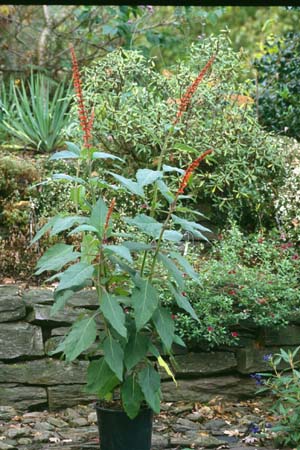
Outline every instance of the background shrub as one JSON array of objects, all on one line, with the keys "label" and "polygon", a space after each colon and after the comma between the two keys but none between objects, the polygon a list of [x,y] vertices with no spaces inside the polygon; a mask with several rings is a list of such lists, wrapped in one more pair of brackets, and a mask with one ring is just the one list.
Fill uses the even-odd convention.
[{"label": "background shrub", "polygon": [[193,98],[191,106],[170,137],[169,150],[164,162],[183,168],[202,151],[213,148],[214,155],[210,162],[202,165],[191,184],[192,204],[195,209],[204,209],[214,224],[223,225],[230,219],[237,220],[244,229],[253,230],[257,227],[274,225],[275,212],[274,201],[286,173],[283,146],[275,137],[265,132],[256,121],[249,89],[250,83],[239,84],[239,78],[243,69],[242,55],[233,52],[226,37],[203,39],[191,47],[189,54],[171,70],[160,74],[153,70],[154,62],[147,60],[138,52],[119,49],[84,70],[85,94],[90,106],[95,106],[95,140],[104,149],[125,158],[128,177],[140,166],[155,167],[163,138],[174,121],[180,98],[219,46],[217,57],[210,73],[206,75]]},{"label": "background shrub", "polygon": [[268,129],[300,140],[300,33],[289,32],[285,36],[269,38],[265,44],[264,49],[264,54],[260,59],[255,61],[258,77],[258,106],[259,122]]}]

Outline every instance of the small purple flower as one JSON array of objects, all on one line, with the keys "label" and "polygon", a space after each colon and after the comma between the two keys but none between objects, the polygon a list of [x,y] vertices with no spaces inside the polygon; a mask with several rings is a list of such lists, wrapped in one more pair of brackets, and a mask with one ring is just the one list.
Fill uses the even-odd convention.
[{"label": "small purple flower", "polygon": [[260,429],[258,425],[254,423],[252,423],[249,428],[249,431],[252,433],[259,433],[260,431]]},{"label": "small purple flower", "polygon": [[260,374],[254,373],[255,374],[251,374],[250,377],[254,379],[256,381],[256,385],[263,385],[264,383],[262,379],[262,376]]},{"label": "small purple flower", "polygon": [[269,354],[265,354],[263,357],[263,361],[269,362],[272,358],[272,354],[271,353]]},{"label": "small purple flower", "polygon": [[273,425],[270,423],[266,423],[265,426],[265,428],[269,428],[268,429],[272,428]]}]

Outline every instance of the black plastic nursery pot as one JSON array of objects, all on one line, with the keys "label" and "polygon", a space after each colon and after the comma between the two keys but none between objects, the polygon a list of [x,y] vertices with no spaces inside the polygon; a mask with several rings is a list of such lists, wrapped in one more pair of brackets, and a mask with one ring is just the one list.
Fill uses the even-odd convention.
[{"label": "black plastic nursery pot", "polygon": [[140,413],[134,419],[130,419],[123,410],[109,409],[100,404],[96,404],[96,409],[98,422],[100,446],[100,450],[151,450],[152,423],[153,419],[153,411],[147,408],[141,409]]}]

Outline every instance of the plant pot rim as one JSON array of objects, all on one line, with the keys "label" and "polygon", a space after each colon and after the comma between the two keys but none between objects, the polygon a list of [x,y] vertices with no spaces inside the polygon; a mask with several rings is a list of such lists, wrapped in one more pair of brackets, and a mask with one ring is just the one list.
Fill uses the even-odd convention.
[{"label": "plant pot rim", "polygon": [[[121,414],[125,414],[127,415],[124,409],[123,408],[114,406],[110,407],[107,406],[107,403],[103,402],[96,402],[94,406],[95,408],[106,412],[116,413]],[[144,411],[152,411],[152,409],[147,405],[142,405],[139,413],[141,413]]]}]

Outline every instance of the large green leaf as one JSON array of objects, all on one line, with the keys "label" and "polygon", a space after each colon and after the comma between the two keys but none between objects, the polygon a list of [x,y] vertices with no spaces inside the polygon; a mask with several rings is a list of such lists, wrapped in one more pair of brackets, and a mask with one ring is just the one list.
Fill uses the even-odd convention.
[{"label": "large green leaf", "polygon": [[149,346],[149,338],[143,334],[137,332],[133,332],[130,336],[125,348],[125,358],[124,356],[125,365],[128,371],[130,370],[137,364],[146,356]]},{"label": "large green leaf", "polygon": [[168,230],[164,231],[164,232],[162,237],[164,241],[165,240],[176,242],[180,242],[182,240],[183,236],[180,232],[173,230]]},{"label": "large green leaf", "polygon": [[151,244],[142,243],[142,242],[129,241],[125,241],[121,244],[126,247],[130,250],[130,251],[135,252],[151,250],[152,248]]},{"label": "large green leaf", "polygon": [[70,232],[69,231],[68,236],[70,236],[74,234],[86,231],[96,233],[98,234],[98,229],[95,227],[91,225],[85,224],[78,226]]},{"label": "large green leaf", "polygon": [[75,159],[79,158],[79,155],[76,153],[66,150],[58,152],[57,152],[52,155],[49,159],[51,160],[68,159]]},{"label": "large green leaf", "polygon": [[123,258],[132,264],[133,260],[130,253],[130,252],[128,248],[124,246],[119,244],[120,245],[109,245],[103,246],[104,252],[105,253],[109,253],[107,254],[113,253]]},{"label": "large green leaf", "polygon": [[158,260],[163,263],[164,267],[168,270],[169,273],[174,279],[182,291],[185,287],[185,284],[184,279],[182,273],[177,267],[171,259],[161,253],[158,253]]},{"label": "large green leaf", "polygon": [[93,317],[89,317],[80,320],[74,323],[70,331],[67,336],[52,353],[57,353],[63,351],[66,357],[66,361],[72,361],[78,357],[81,353],[89,348],[93,344],[96,339],[97,333],[96,323]]},{"label": "large green leaf", "polygon": [[80,256],[80,252],[73,252],[74,246],[70,245],[62,244],[56,244],[48,249],[44,254],[39,260],[37,264],[38,269],[34,274],[38,275],[45,271],[55,270],[59,270],[66,264],[75,260]]},{"label": "large green leaf", "polygon": [[81,245],[81,261],[84,262],[91,264],[95,258],[98,252],[99,246],[99,240],[95,238],[95,236],[89,234],[85,234],[83,237]]},{"label": "large green leaf", "polygon": [[66,144],[68,151],[72,152],[79,155],[80,153],[80,147],[75,144],[75,143],[68,141],[66,141]]},{"label": "large green leaf", "polygon": [[74,291],[70,290],[66,290],[64,291],[54,292],[54,298],[55,302],[51,308],[50,314],[51,316],[56,314],[59,310],[63,308],[68,300],[74,295]]},{"label": "large green leaf", "polygon": [[181,174],[184,174],[185,171],[184,170],[173,166],[163,165],[163,172],[174,172],[174,171]]},{"label": "large green leaf", "polygon": [[183,219],[179,217],[174,214],[172,214],[172,216],[173,222],[179,225],[185,230],[191,232],[194,236],[205,240],[208,241],[208,239],[203,235],[202,231],[205,232],[212,232],[209,229],[193,221],[189,221],[185,219]]},{"label": "large green leaf", "polygon": [[196,321],[200,322],[199,318],[198,317],[190,303],[186,297],[180,293],[169,283],[169,288],[175,299],[178,306],[183,309],[190,314],[190,316],[196,320]]},{"label": "large green leaf", "polygon": [[121,382],[123,380],[124,356],[124,352],[119,342],[110,335],[103,341],[103,347],[105,360],[111,369],[115,374]]},{"label": "large green leaf", "polygon": [[82,284],[86,281],[92,278],[94,271],[94,266],[84,262],[80,262],[70,267],[59,276],[60,282],[56,289],[57,292],[63,290],[69,289],[77,286]]},{"label": "large green leaf", "polygon": [[136,174],[136,176],[139,186],[143,187],[145,186],[153,183],[159,179],[162,178],[162,172],[160,171],[156,171],[149,169],[139,169]]},{"label": "large green leaf", "polygon": [[136,375],[130,375],[121,386],[121,398],[124,409],[131,420],[136,417],[140,409],[141,404],[144,399],[144,396],[140,387],[136,379]]},{"label": "large green leaf", "polygon": [[112,393],[114,388],[119,385],[120,381],[119,380],[114,373],[110,368],[104,358],[95,361],[91,361],[88,368],[87,375],[87,383],[85,391],[89,393],[95,393],[101,398],[105,398],[108,394]]},{"label": "large green leaf", "polygon": [[92,211],[92,212],[89,223],[97,229],[102,236],[104,229],[104,227],[106,222],[106,218],[108,213],[108,209],[105,203],[102,199],[103,198],[99,198],[96,203]]},{"label": "large green leaf", "polygon": [[160,411],[160,400],[161,396],[160,387],[160,375],[152,366],[148,365],[148,366],[138,373],[138,382],[145,397],[145,399],[148,404],[153,411],[158,414]]},{"label": "large green leaf", "polygon": [[153,218],[150,217],[144,214],[140,214],[132,218],[126,218],[125,220],[128,224],[136,226],[139,229],[148,235],[155,238],[158,238],[162,227],[162,225]]},{"label": "large green leaf", "polygon": [[92,156],[92,159],[110,159],[119,160],[123,162],[125,161],[121,158],[112,154],[107,153],[103,152],[94,152]]},{"label": "large green leaf", "polygon": [[143,197],[146,195],[145,194],[142,187],[136,182],[132,180],[111,172],[108,173],[110,174],[117,180],[128,190],[132,193],[139,196]]},{"label": "large green leaf", "polygon": [[152,316],[158,305],[158,294],[155,288],[151,284],[149,280],[144,280],[140,279],[138,287],[135,287],[132,294],[132,302],[135,313],[135,319],[137,330],[139,330],[149,321]]},{"label": "large green leaf", "polygon": [[161,193],[166,200],[170,203],[172,203],[173,202],[175,198],[169,188],[163,180],[158,180],[157,183],[158,188]]},{"label": "large green leaf", "polygon": [[168,351],[172,351],[171,350],[172,343],[174,339],[174,332],[175,328],[173,319],[172,319],[170,311],[164,308],[160,307],[155,312],[152,319],[156,329],[163,343]]},{"label": "large green leaf", "polygon": [[57,216],[56,216],[52,218],[43,226],[43,227],[39,229],[34,238],[32,239],[31,244],[31,245],[38,241],[46,232],[50,230],[57,219]]},{"label": "large green leaf", "polygon": [[197,284],[201,284],[201,282],[199,276],[199,275],[193,268],[190,264],[183,256],[176,252],[171,252],[170,255],[173,258],[177,259],[177,260],[186,273],[195,281],[199,283]]},{"label": "large green leaf", "polygon": [[55,173],[57,174],[53,174],[52,177],[53,180],[58,180],[71,181],[82,184],[86,184],[86,181],[83,179],[79,177],[73,176],[67,175],[69,174],[59,173]]},{"label": "large green leaf", "polygon": [[100,308],[104,316],[115,330],[123,337],[126,338],[127,336],[127,331],[125,325],[125,314],[123,310],[118,301],[118,297],[108,293],[104,292],[101,300],[101,304]]},{"label": "large green leaf", "polygon": [[72,227],[75,224],[81,224],[86,223],[88,219],[86,217],[78,216],[69,216],[65,217],[57,217],[53,225],[53,227],[50,233],[50,236],[53,236]]}]

